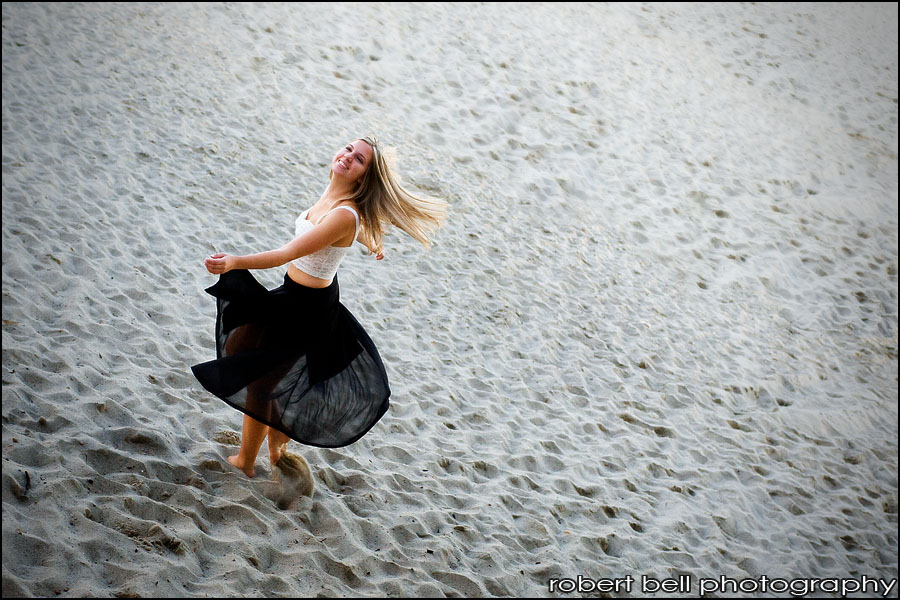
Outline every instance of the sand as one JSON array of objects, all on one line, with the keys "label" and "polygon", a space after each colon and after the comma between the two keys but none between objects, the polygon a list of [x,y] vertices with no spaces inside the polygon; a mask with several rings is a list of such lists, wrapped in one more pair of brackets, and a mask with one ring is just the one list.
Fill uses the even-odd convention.
[{"label": "sand", "polygon": [[[687,582],[693,595],[721,575],[743,583],[736,595],[703,588],[707,596],[792,597],[760,586],[764,578],[826,586],[836,578],[889,582],[897,577],[898,337],[897,4],[549,4],[85,5],[16,3],[3,5],[2,347],[3,351],[3,595],[52,597],[383,596],[562,596],[551,580],[633,580],[633,585],[586,596],[676,597],[641,585],[643,577]],[[396,148],[405,183],[448,200],[451,216],[429,252],[398,232],[387,237],[384,262],[353,251],[341,267],[342,300],[377,342],[392,382],[392,410],[363,440],[340,450],[288,447],[308,461],[316,489],[284,508],[264,444],[252,481],[225,462],[240,430],[241,415],[200,388],[188,366],[213,358],[214,304],[202,258],[216,251],[245,254],[276,248],[291,238],[294,218],[324,190],[330,158],[342,143],[370,133]],[[267,287],[279,286],[284,269],[254,272]]]}]

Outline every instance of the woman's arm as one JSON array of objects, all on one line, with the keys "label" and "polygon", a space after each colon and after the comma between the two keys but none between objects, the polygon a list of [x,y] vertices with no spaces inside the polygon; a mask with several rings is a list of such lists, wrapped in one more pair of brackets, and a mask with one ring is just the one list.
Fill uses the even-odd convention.
[{"label": "woman's arm", "polygon": [[234,269],[266,269],[281,266],[295,259],[318,251],[333,244],[346,236],[349,230],[355,229],[355,217],[347,211],[339,210],[329,215],[317,226],[303,235],[296,238],[278,249],[245,256],[235,256],[219,253],[205,259],[205,266],[210,273],[221,274]]}]

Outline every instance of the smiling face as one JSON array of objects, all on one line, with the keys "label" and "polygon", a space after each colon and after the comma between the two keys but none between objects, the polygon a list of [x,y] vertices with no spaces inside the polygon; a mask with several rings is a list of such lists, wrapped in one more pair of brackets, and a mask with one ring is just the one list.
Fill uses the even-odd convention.
[{"label": "smiling face", "polygon": [[331,168],[334,176],[357,182],[362,178],[368,168],[369,164],[372,159],[373,151],[372,147],[367,143],[362,140],[354,140],[336,153]]}]

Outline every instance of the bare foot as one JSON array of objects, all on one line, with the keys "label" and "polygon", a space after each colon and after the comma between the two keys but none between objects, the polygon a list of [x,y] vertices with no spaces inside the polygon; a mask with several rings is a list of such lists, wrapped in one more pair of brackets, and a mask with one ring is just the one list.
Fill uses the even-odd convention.
[{"label": "bare foot", "polygon": [[231,464],[245,473],[250,478],[254,477],[255,469],[253,464],[249,465],[249,467],[245,467],[242,461],[239,460],[240,456],[238,454],[233,456],[227,457],[227,461]]}]

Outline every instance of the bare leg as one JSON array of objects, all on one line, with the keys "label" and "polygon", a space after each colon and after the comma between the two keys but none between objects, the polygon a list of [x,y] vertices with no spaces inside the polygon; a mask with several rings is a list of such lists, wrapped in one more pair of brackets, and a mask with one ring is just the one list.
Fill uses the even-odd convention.
[{"label": "bare leg", "polygon": [[241,446],[238,454],[227,458],[227,462],[240,469],[249,477],[253,477],[255,473],[255,461],[262,443],[268,433],[270,428],[266,425],[257,421],[248,415],[244,415],[243,426],[241,440]]},{"label": "bare leg", "polygon": [[[240,449],[238,454],[227,458],[227,462],[242,470],[249,478],[255,475],[255,462],[263,440],[268,436],[270,456],[273,465],[279,461],[289,440],[286,435],[245,414],[243,424]],[[274,387],[290,366],[292,362],[288,361],[281,365],[273,367],[273,371],[247,386],[246,407],[252,412],[264,418],[268,415],[273,408],[269,395]],[[236,329],[226,342],[226,354],[230,355],[246,349],[256,348],[262,343],[264,331],[261,327],[254,325],[245,325]]]},{"label": "bare leg", "polygon": [[274,465],[280,460],[286,448],[287,444],[290,440],[288,436],[273,428],[269,428],[268,437],[268,443],[271,463]]}]

